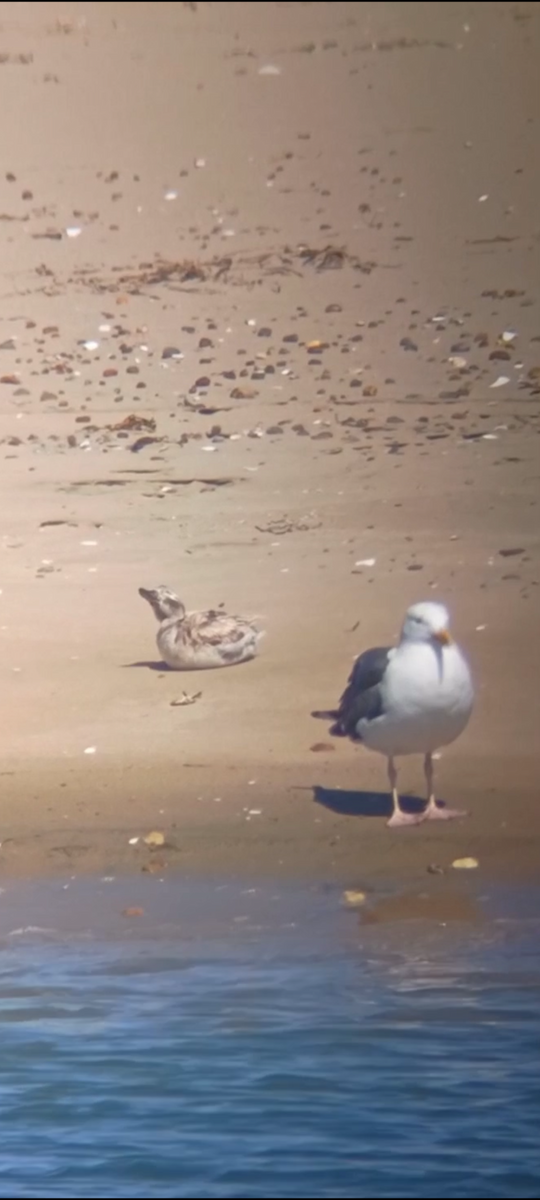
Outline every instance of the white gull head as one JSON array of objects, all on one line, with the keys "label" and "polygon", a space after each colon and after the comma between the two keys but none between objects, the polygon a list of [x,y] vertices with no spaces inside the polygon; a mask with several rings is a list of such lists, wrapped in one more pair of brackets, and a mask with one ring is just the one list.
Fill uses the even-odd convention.
[{"label": "white gull head", "polygon": [[401,633],[400,642],[429,642],[447,646],[451,640],[449,630],[450,619],[447,609],[441,604],[433,602],[420,602],[410,607],[406,614]]}]

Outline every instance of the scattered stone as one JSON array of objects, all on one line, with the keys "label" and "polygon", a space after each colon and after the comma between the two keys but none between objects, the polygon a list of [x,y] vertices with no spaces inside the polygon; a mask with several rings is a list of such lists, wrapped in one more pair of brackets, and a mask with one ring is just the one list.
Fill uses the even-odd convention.
[{"label": "scattered stone", "polygon": [[367,897],[365,892],[351,889],[352,890],[345,890],[343,894],[343,899],[348,906],[355,907],[363,905],[366,901]]},{"label": "scattered stone", "polygon": [[137,439],[130,447],[130,451],[133,453],[137,453],[152,444],[161,443],[164,439],[160,437],[145,435]]},{"label": "scattered stone", "polygon": [[150,847],[162,847],[165,843],[165,835],[160,831],[154,830],[147,834],[143,839],[146,845]]},{"label": "scattered stone", "polygon": [[[156,420],[153,418],[147,418],[138,414],[129,414],[119,422],[105,427],[112,432],[123,431],[145,431],[154,432],[156,428]],[[84,418],[88,420],[91,418]]]},{"label": "scattered stone", "polygon": [[240,400],[256,398],[259,393],[257,389],[248,387],[238,387],[233,388],[230,394],[231,398]]}]

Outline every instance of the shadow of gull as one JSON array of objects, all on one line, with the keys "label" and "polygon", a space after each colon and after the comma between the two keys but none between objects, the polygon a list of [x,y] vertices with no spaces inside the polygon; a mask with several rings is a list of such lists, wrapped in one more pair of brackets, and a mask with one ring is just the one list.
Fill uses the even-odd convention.
[{"label": "shadow of gull", "polygon": [[[315,802],[335,813],[346,816],[369,817],[389,817],[392,813],[392,798],[389,793],[364,791],[333,789],[317,785],[313,786],[313,798]],[[426,801],[420,797],[415,796],[399,795],[404,812],[417,813],[425,809]]]},{"label": "shadow of gull", "polygon": [[121,665],[126,669],[133,668],[145,668],[153,671],[162,672],[168,672],[172,670],[164,661],[137,661]]}]

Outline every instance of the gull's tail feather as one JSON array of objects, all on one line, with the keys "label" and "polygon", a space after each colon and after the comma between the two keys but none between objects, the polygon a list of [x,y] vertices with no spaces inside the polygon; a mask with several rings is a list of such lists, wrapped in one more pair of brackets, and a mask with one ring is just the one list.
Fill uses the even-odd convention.
[{"label": "gull's tail feather", "polygon": [[330,727],[329,732],[332,736],[341,737],[347,736],[341,721],[341,715],[340,710],[315,710],[310,713],[313,718],[334,722]]}]

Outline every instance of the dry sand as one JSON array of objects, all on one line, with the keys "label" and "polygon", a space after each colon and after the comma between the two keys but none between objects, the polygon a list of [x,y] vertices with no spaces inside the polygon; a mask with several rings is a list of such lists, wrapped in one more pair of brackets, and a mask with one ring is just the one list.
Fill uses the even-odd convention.
[{"label": "dry sand", "polygon": [[[540,385],[538,119],[539,8],[538,4],[235,3],[0,3],[0,230],[2,241],[0,364],[0,654],[1,872],[3,876],[124,869],[306,874],[360,885],[374,877],[422,880],[429,864],[475,854],[483,872],[531,875],[539,865],[538,642]],[[330,738],[309,711],[335,703],[356,653],[395,636],[408,603],[430,597],[445,599],[478,678],[478,706],[468,731],[438,764],[440,796],[471,810],[468,821],[390,833],[383,820],[388,808],[384,760]],[[259,660],[239,668],[187,675],[157,671],[154,620],[136,589],[162,582],[178,589],[190,607],[216,606],[258,616],[267,633]],[[421,788],[421,763],[408,759],[400,773],[404,790]],[[128,842],[154,828],[165,833],[162,850]],[[184,690],[203,695],[190,707],[172,706]]]}]

